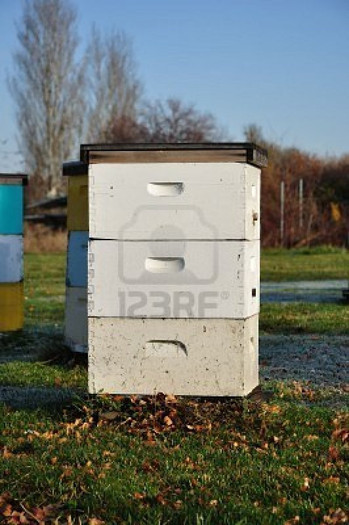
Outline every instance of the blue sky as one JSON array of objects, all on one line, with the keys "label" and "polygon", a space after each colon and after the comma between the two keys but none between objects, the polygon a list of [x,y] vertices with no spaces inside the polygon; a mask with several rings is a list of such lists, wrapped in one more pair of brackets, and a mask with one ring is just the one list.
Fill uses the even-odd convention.
[{"label": "blue sky", "polygon": [[[349,0],[109,0],[72,0],[78,11],[78,27],[82,48],[94,22],[102,31],[114,28],[125,31],[132,41],[139,76],[145,88],[144,95],[150,99],[164,99],[173,95],[193,104],[200,110],[211,112],[227,131],[231,139],[237,141],[243,140],[243,128],[251,122],[261,126],[266,137],[285,146],[295,146],[318,155],[340,155],[349,151]],[[6,84],[6,75],[11,74],[12,54],[16,46],[16,33],[15,22],[19,20],[22,12],[22,0],[0,0],[0,171],[23,169],[16,141],[15,108]]]}]

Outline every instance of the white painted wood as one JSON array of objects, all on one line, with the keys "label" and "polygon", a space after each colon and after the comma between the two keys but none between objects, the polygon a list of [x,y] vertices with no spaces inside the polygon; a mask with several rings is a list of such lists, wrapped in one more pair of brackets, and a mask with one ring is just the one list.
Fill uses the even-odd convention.
[{"label": "white painted wood", "polygon": [[212,239],[216,240],[235,239],[257,240],[260,235],[260,220],[259,216],[260,198],[260,169],[247,164],[237,163],[149,163],[145,164],[94,164],[89,166],[89,204],[90,238],[131,240],[168,239]]},{"label": "white painted wood", "polygon": [[89,393],[142,394],[150,395],[160,392],[182,395],[221,396],[244,396],[251,392],[258,384],[258,315],[245,320],[208,319],[204,320],[182,319],[183,320],[93,318],[89,318]]},{"label": "white painted wood", "polygon": [[23,235],[0,235],[0,283],[20,282],[23,278]]},{"label": "white painted wood", "polygon": [[74,351],[81,352],[87,352],[88,337],[87,336],[87,289],[80,287],[67,287],[66,292],[65,328],[65,337],[67,345]]},{"label": "white painted wood", "polygon": [[259,312],[259,241],[167,241],[122,241],[90,240],[89,245],[89,315],[97,317],[156,317],[179,318],[232,318],[243,319]]},{"label": "white painted wood", "polygon": [[88,242],[88,237],[89,235],[87,231],[69,231],[67,264],[67,286],[76,287],[87,287],[87,264]]}]

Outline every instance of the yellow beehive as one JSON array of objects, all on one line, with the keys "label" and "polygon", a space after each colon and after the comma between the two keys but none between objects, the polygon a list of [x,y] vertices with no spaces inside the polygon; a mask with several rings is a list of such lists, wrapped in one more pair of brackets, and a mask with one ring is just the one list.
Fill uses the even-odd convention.
[{"label": "yellow beehive", "polygon": [[23,314],[23,302],[24,298],[23,291],[23,282],[17,282],[15,283],[0,283],[0,332],[20,330],[23,326],[24,319]]},{"label": "yellow beehive", "polygon": [[70,176],[68,182],[68,199],[67,222],[68,231],[88,231],[88,180],[87,175],[77,175],[75,176]]}]

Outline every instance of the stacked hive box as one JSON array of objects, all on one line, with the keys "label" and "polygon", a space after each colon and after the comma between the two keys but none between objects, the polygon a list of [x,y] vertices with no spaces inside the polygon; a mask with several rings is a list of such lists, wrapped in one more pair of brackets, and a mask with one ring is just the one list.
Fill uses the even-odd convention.
[{"label": "stacked hive box", "polygon": [[23,187],[27,182],[27,176],[22,174],[0,174],[0,332],[17,330],[23,328]]},{"label": "stacked hive box", "polygon": [[87,258],[88,236],[88,188],[87,167],[79,162],[64,163],[63,170],[63,175],[68,176],[68,206],[67,217],[68,239],[66,284],[65,337],[67,343],[74,352],[87,352]]},{"label": "stacked hive box", "polygon": [[260,167],[266,163],[266,153],[254,144],[168,145],[89,145],[81,147],[81,161],[88,166],[89,190],[88,346],[89,350],[89,392],[151,394],[161,391],[181,395],[240,396],[250,393],[258,384],[259,243]]}]

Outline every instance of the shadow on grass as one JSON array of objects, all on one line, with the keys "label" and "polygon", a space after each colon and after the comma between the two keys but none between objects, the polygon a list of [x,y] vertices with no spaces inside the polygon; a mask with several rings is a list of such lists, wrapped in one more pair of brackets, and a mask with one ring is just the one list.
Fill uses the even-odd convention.
[{"label": "shadow on grass", "polygon": [[[87,364],[87,356],[73,353],[65,344],[62,330],[51,326],[43,326],[33,329],[28,327],[20,331],[0,334],[0,402],[13,409],[27,409],[32,410],[43,408],[52,414],[52,410],[58,414],[66,407],[79,400],[86,392],[84,388],[76,386],[76,382],[81,383],[81,375],[86,374]],[[73,379],[74,369],[78,371],[78,381]],[[71,387],[69,381],[73,383]]]}]

